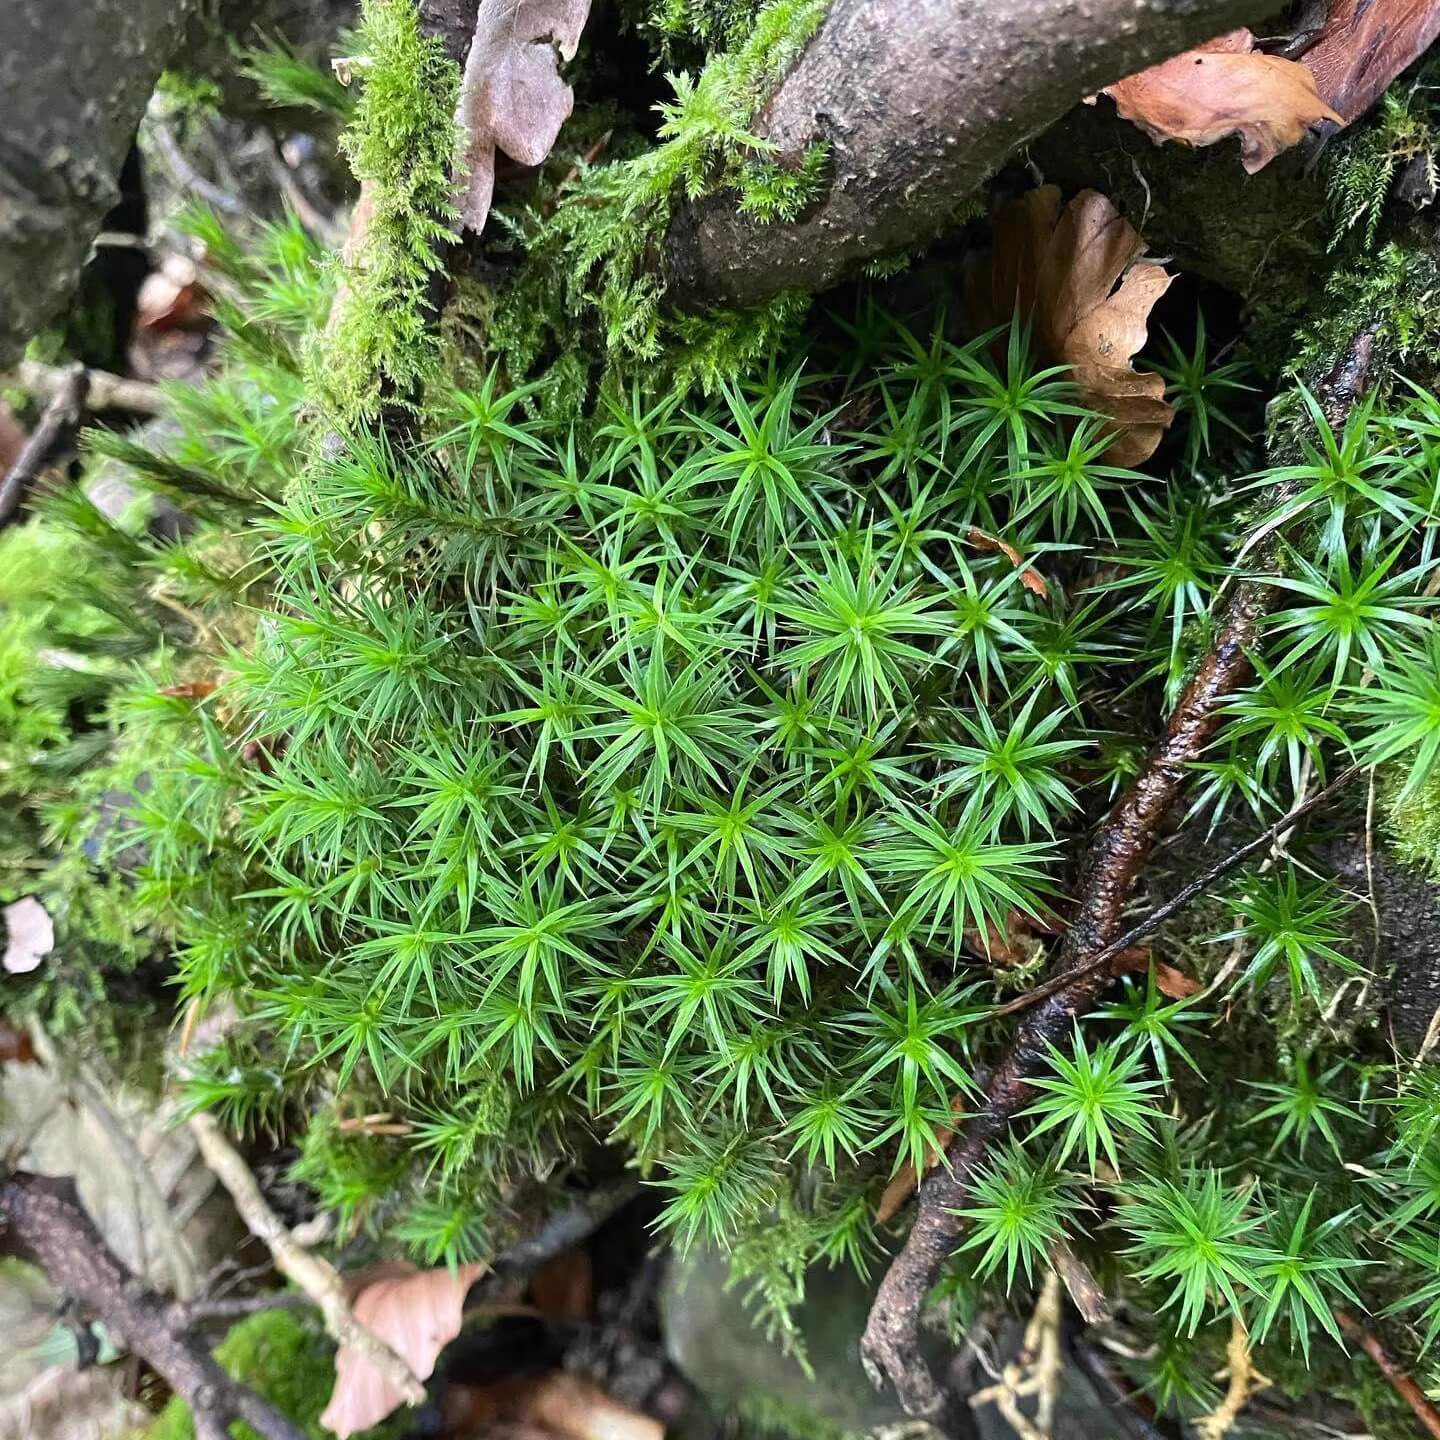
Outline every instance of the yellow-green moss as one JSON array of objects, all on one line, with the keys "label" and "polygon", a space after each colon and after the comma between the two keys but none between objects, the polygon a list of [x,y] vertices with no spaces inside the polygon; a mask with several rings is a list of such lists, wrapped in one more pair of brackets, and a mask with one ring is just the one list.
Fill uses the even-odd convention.
[{"label": "yellow-green moss", "polygon": [[349,421],[378,412],[382,403],[408,403],[436,371],[440,348],[428,294],[431,278],[442,267],[444,246],[453,238],[453,167],[457,149],[455,117],[460,70],[445,54],[441,41],[423,36],[412,0],[365,0],[361,36],[365,62],[354,120],[341,143],[361,184],[368,213],[361,238],[346,267],[333,330],[317,344],[310,369],[313,390],[339,419]]}]

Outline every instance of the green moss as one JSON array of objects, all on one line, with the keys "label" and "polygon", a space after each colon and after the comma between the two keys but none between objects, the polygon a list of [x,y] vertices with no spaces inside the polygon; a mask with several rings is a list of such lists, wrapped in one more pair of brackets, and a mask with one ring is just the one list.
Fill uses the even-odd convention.
[{"label": "green moss", "polygon": [[[299,1425],[311,1440],[333,1440],[333,1436],[318,1423],[334,1384],[334,1348],[315,1318],[283,1309],[258,1313],[234,1326],[214,1352],[217,1360],[234,1379],[249,1386]],[[194,1440],[195,1431],[190,1408],[178,1397],[172,1398],[148,1431],[149,1440]],[[363,1433],[372,1440],[401,1435],[408,1425],[403,1411],[381,1425]],[[239,1422],[230,1431],[239,1440],[251,1440],[255,1432]]]},{"label": "green moss", "polygon": [[866,1432],[851,1429],[831,1421],[817,1413],[789,1403],[775,1396],[760,1391],[739,1396],[735,1404],[735,1414],[743,1433],[768,1437],[788,1437],[792,1440],[858,1440]]},{"label": "green moss", "polygon": [[1440,878],[1440,775],[1431,778],[1406,797],[1401,798],[1403,775],[1396,775],[1388,784],[1381,800],[1396,854],[1403,860],[1423,867],[1436,878]]},{"label": "green moss", "polygon": [[365,0],[361,38],[367,61],[355,118],[341,143],[363,188],[369,211],[361,240],[347,266],[334,329],[316,348],[311,369],[312,390],[344,422],[377,413],[383,403],[408,403],[437,370],[439,351],[429,296],[430,279],[443,265],[443,249],[452,238],[453,199],[452,170],[458,146],[454,115],[460,84],[459,68],[446,57],[441,42],[421,35],[417,11],[410,0]]},{"label": "green moss", "polygon": [[[587,341],[577,333],[575,319],[589,317],[603,331],[603,350],[614,360],[652,362],[676,347],[680,385],[713,385],[716,372],[729,373],[773,342],[779,316],[793,318],[800,310],[793,296],[750,315],[717,317],[720,335],[704,344],[694,326],[667,313],[655,259],[677,202],[735,188],[742,210],[777,223],[796,218],[820,189],[826,158],[825,146],[814,146],[794,170],[769,159],[773,147],[750,132],[755,112],[796,59],[825,16],[826,0],[774,0],[757,15],[743,41],[711,58],[697,75],[677,71],[669,77],[676,98],[660,107],[659,143],[623,153],[613,162],[582,174],[508,222],[526,250],[525,269],[497,302],[493,340],[513,374],[528,374],[537,355],[575,350]],[[733,344],[749,330],[738,353]],[[574,385],[573,363],[565,378]]]}]

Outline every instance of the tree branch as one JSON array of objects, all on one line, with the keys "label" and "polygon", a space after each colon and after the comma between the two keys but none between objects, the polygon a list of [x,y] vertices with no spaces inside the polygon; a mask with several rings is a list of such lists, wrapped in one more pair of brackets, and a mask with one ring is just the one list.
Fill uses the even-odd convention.
[{"label": "tree branch", "polygon": [[73,1181],[14,1172],[0,1186],[0,1218],[12,1235],[44,1268],[56,1288],[94,1313],[130,1350],[144,1358],[191,1407],[200,1436],[224,1437],[232,1421],[243,1420],[267,1440],[304,1440],[303,1431],[254,1392],[230,1378],[203,1344],[175,1322],[180,1311],[164,1298],[146,1289],[108,1248],[79,1202]]},{"label": "tree branch", "polygon": [[[967,1123],[941,1164],[921,1183],[916,1223],[880,1285],[861,1344],[862,1361],[875,1384],[887,1376],[906,1412],[946,1430],[953,1402],[932,1375],[918,1343],[921,1307],[964,1226],[961,1216],[971,1175],[1034,1094],[1029,1079],[1044,1070],[1050,1046],[1060,1041],[1112,980],[1108,967],[1094,963],[1119,937],[1124,914],[1160,827],[1183,791],[1190,764],[1202,754],[1229,698],[1250,675],[1249,656],[1277,592],[1263,579],[1241,579],[1233,587],[1210,652],[1203,658],[1136,779],[1100,824],[1078,881],[1080,904],[1043,997],[1020,1022],[1008,1052],[991,1076],[982,1108]],[[1332,425],[1342,419],[1364,386],[1374,335],[1366,331],[1354,338],[1321,390],[1321,405]],[[1279,533],[1270,536],[1266,547],[1278,545]]]},{"label": "tree branch", "polygon": [[1427,1397],[1415,1380],[1395,1363],[1376,1336],[1346,1311],[1336,1308],[1333,1314],[1342,1331],[1363,1349],[1398,1395],[1405,1400],[1426,1432],[1433,1437],[1440,1437],[1440,1413]]},{"label": "tree branch", "polygon": [[378,1337],[356,1319],[348,1301],[340,1275],[326,1260],[302,1248],[265,1200],[248,1165],[225,1136],[213,1116],[202,1112],[189,1121],[204,1159],[231,1196],[237,1210],[251,1232],[268,1247],[278,1269],[317,1304],[329,1334],[338,1344],[358,1351],[406,1402],[413,1405],[423,1401],[426,1391],[406,1362]]},{"label": "tree branch", "polygon": [[0,481],[0,529],[15,517],[25,495],[46,467],[70,440],[79,426],[88,389],[88,371],[77,365],[64,372],[64,378],[52,394],[41,420],[8,473]]},{"label": "tree branch", "polygon": [[715,195],[679,211],[666,239],[664,262],[671,296],[677,304],[738,306],[760,302],[787,288],[824,289],[869,259],[921,246],[946,229],[963,201],[1011,156],[1090,93],[1241,23],[1257,22],[1274,11],[1273,0],[1042,0],[832,0],[826,20],[756,120],[754,130],[776,148],[769,158],[793,168],[817,142],[829,146],[828,185],[819,201],[796,223],[763,225],[740,213],[732,193]]}]

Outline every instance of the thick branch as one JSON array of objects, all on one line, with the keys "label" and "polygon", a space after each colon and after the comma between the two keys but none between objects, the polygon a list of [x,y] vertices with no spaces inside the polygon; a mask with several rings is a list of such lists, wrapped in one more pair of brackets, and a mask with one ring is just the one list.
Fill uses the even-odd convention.
[{"label": "thick branch", "polygon": [[[875,1382],[887,1376],[907,1412],[946,1429],[950,1399],[931,1373],[918,1345],[920,1311],[963,1227],[962,1215],[971,1175],[1032,1097],[1031,1078],[1045,1070],[1050,1046],[1064,1041],[1078,1015],[1088,1010],[1112,978],[1109,967],[1092,963],[1120,936],[1125,911],[1158,832],[1182,792],[1190,763],[1199,758],[1219,721],[1225,703],[1250,675],[1249,656],[1277,592],[1262,578],[1236,582],[1208,654],[1204,657],[1134,782],[1100,824],[1078,881],[1079,906],[1044,996],[1019,1023],[1009,1051],[990,1078],[983,1107],[966,1123],[943,1164],[935,1166],[920,1187],[918,1212],[911,1234],[880,1285],[862,1341],[862,1359]],[[1321,402],[1332,425],[1342,420],[1363,387],[1374,337],[1368,332],[1355,338],[1322,390]]]},{"label": "thick branch", "polygon": [[278,1269],[317,1304],[328,1332],[337,1343],[359,1352],[397,1393],[412,1405],[424,1400],[425,1388],[400,1356],[354,1317],[340,1276],[328,1262],[301,1247],[266,1202],[248,1165],[226,1138],[213,1117],[204,1113],[194,1116],[190,1123],[206,1162],[228,1192],[249,1230],[268,1247]]},{"label": "thick branch", "polygon": [[794,166],[817,141],[829,145],[829,177],[825,195],[797,223],[760,225],[739,212],[732,194],[716,195],[680,212],[667,238],[665,259],[671,294],[681,304],[747,305],[788,288],[823,289],[868,259],[926,244],[950,223],[962,201],[1019,149],[1100,87],[1239,24],[1258,21],[1276,9],[1272,0],[977,0],[833,0],[824,24],[757,119],[756,131],[776,146],[776,161]]},{"label": "thick branch", "polygon": [[129,1349],[144,1358],[192,1408],[200,1436],[224,1436],[231,1422],[244,1420],[266,1440],[303,1440],[303,1431],[254,1392],[230,1378],[210,1354],[204,1343],[176,1324],[177,1307],[144,1287],[108,1248],[79,1203],[72,1181],[17,1173],[0,1184],[0,1220],[20,1244],[36,1258],[58,1290],[100,1318]]}]

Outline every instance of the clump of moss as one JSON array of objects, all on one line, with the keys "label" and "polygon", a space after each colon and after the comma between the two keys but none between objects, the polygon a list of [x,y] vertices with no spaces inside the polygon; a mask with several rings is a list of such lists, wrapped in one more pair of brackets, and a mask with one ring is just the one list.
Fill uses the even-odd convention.
[{"label": "clump of moss", "polygon": [[1392,782],[1382,800],[1396,854],[1403,860],[1423,867],[1436,877],[1440,879],[1440,776],[1436,776],[1404,795],[1398,778]]},{"label": "clump of moss", "polygon": [[[825,16],[826,0],[773,0],[754,19],[744,40],[711,57],[699,74],[672,73],[675,100],[660,106],[659,143],[625,153],[612,163],[576,174],[526,210],[505,220],[525,251],[525,266],[497,304],[493,339],[514,374],[524,374],[541,354],[564,354],[576,348],[575,317],[592,317],[603,331],[603,344],[592,348],[613,358],[652,363],[676,345],[683,357],[676,371],[678,383],[713,385],[715,375],[740,370],[801,311],[794,297],[784,297],[758,315],[723,316],[708,325],[713,335],[702,338],[694,326],[665,313],[665,287],[654,262],[676,202],[734,188],[740,208],[762,220],[793,221],[814,198],[823,180],[826,148],[817,145],[793,170],[773,162],[770,145],[750,131],[757,109],[798,56]],[[744,349],[732,351],[732,342],[744,333]]]},{"label": "clump of moss", "polygon": [[361,184],[365,218],[348,264],[333,330],[316,347],[310,378],[313,391],[340,420],[376,414],[382,403],[407,403],[437,372],[439,353],[429,295],[430,278],[442,267],[444,247],[454,238],[452,173],[457,147],[455,119],[461,74],[438,40],[421,35],[416,8],[407,0],[365,0],[361,36],[366,62],[354,121],[341,143]]}]

